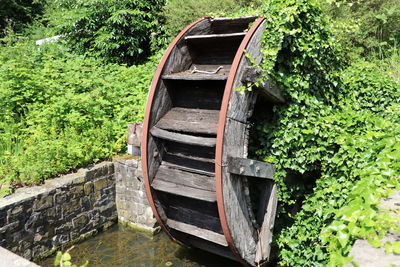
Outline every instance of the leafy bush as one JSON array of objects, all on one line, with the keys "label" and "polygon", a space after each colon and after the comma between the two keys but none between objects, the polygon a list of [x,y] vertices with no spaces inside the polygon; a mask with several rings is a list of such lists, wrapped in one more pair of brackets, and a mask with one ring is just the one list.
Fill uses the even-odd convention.
[{"label": "leafy bush", "polygon": [[391,55],[391,49],[400,43],[400,2],[396,0],[329,0],[325,2],[331,3],[325,6],[327,13],[332,19],[333,24],[336,29],[336,33],[339,39],[349,51],[348,52],[352,54],[358,54],[365,56],[377,55],[381,57],[386,57]]},{"label": "leafy bush", "polygon": [[32,22],[35,17],[42,14],[44,6],[44,2],[33,0],[2,0],[0,4],[0,38],[6,34],[6,28],[9,27],[16,32],[20,32],[26,24]]},{"label": "leafy bush", "polygon": [[99,60],[92,57],[75,56],[59,50],[58,46],[43,47],[39,50],[23,42],[19,42],[14,46],[6,48],[0,52],[0,59],[3,63],[0,68],[0,137],[2,146],[0,152],[0,182],[27,184],[37,183],[48,177],[106,158],[123,149],[127,122],[142,120],[147,91],[158,57],[143,65],[128,67],[111,64],[105,65]]},{"label": "leafy bush", "polygon": [[[388,169],[380,168],[378,162],[383,156],[380,151],[393,149],[384,140],[393,139],[400,129],[399,119],[394,115],[399,112],[400,96],[399,85],[391,79],[383,74],[372,64],[361,62],[347,67],[340,47],[330,29],[331,28],[318,3],[304,0],[266,0],[262,6],[267,22],[262,42],[264,58],[261,66],[266,74],[265,78],[272,77],[279,85],[285,94],[288,103],[282,106],[275,106],[272,114],[261,113],[255,120],[252,132],[251,145],[253,156],[275,163],[276,169],[275,179],[279,186],[279,206],[275,238],[279,259],[284,266],[340,266],[350,260],[345,257],[356,237],[365,236],[362,232],[354,233],[354,229],[368,230],[371,226],[384,232],[390,229],[399,230],[392,225],[384,228],[380,227],[379,216],[375,216],[367,223],[361,222],[361,218],[377,207],[375,199],[373,203],[365,199],[366,195],[359,192],[372,182],[377,182],[381,190],[372,194],[378,199],[391,188],[400,188],[397,172],[390,171],[398,166],[397,152],[393,154],[394,164]],[[357,215],[357,229],[346,221],[346,211],[355,203],[366,203],[365,209]],[[375,175],[383,178],[373,180],[363,170],[377,167]],[[341,225],[339,231],[334,226]]]},{"label": "leafy bush", "polygon": [[220,16],[229,14],[235,11],[240,8],[254,5],[255,6],[261,2],[261,0],[239,0],[241,1],[229,0],[216,1],[210,0],[170,0],[165,7],[164,14],[166,18],[166,26],[168,30],[169,35],[174,36],[182,30],[188,25],[198,19],[205,16]]},{"label": "leafy bush", "polygon": [[64,34],[67,45],[71,50],[80,54],[89,53],[94,56],[103,57],[106,61],[120,63],[135,64],[143,62],[150,55],[151,49],[151,42],[158,42],[152,38],[152,33],[162,34],[162,26],[160,23],[159,13],[164,5],[165,0],[123,0],[119,1],[109,0],[73,0],[67,1],[55,0],[51,9],[56,10],[50,17],[50,24],[54,25],[57,29],[59,34]]}]

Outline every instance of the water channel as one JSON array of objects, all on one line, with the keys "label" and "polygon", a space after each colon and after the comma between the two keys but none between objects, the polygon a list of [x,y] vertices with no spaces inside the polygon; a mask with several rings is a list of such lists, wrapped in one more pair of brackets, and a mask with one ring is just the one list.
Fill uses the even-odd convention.
[{"label": "water channel", "polygon": [[[146,233],[128,228],[120,225],[115,225],[108,230],[79,244],[76,244],[74,248],[70,253],[72,256],[72,261],[76,264],[83,264],[87,259],[90,262],[89,267],[128,267],[132,266],[157,267],[173,266],[178,267],[210,266],[221,267],[227,266],[232,267],[237,267],[242,266],[237,263],[227,259],[196,249],[184,248],[174,243],[163,233],[152,236]],[[38,263],[40,265],[44,267],[53,267],[54,255]]]}]

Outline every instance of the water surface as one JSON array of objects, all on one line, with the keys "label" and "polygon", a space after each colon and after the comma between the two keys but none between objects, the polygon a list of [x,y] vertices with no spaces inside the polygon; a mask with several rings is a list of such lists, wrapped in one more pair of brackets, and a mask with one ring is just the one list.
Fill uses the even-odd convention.
[{"label": "water surface", "polygon": [[[196,249],[192,249],[184,248],[174,243],[163,233],[152,236],[146,233],[135,230],[119,225],[115,225],[108,230],[79,244],[76,244],[74,248],[71,252],[74,264],[82,264],[88,259],[91,267],[127,267],[131,266],[156,267],[174,266],[178,267],[210,266],[221,267],[225,266],[230,267],[239,267],[239,264],[230,260]],[[42,266],[47,267],[53,267],[54,255],[38,263]]]}]

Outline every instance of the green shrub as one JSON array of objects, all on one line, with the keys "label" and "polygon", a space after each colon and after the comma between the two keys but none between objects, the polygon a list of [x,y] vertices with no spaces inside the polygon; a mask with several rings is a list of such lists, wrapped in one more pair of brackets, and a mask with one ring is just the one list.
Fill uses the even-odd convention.
[{"label": "green shrub", "polygon": [[150,55],[151,49],[151,42],[158,42],[152,37],[152,33],[162,34],[163,29],[160,23],[160,18],[159,13],[164,5],[165,0],[123,0],[119,1],[109,0],[75,0],[67,1],[55,0],[50,10],[52,10],[49,20],[50,25],[56,27],[58,34],[64,34],[67,46],[73,51],[80,54],[87,54],[104,58],[108,62],[135,64],[142,62]]},{"label": "green shrub", "polygon": [[211,16],[221,16],[229,14],[234,12],[240,8],[246,7],[254,5],[255,6],[261,2],[261,0],[239,0],[241,1],[233,0],[224,0],[220,1],[206,0],[169,0],[165,8],[164,14],[166,18],[166,26],[168,30],[170,35],[173,37],[191,23],[202,17],[210,15]]},{"label": "green shrub", "polygon": [[104,65],[101,60],[90,57],[77,56],[59,50],[59,46],[45,46],[38,49],[20,41],[14,46],[0,51],[0,61],[4,62],[0,68],[0,136],[0,182],[27,184],[37,183],[48,177],[106,158],[124,149],[126,126],[128,122],[134,122],[142,119],[148,87],[155,68],[158,57],[142,65],[127,67],[114,64]]},{"label": "green shrub", "polygon": [[[356,202],[363,203],[365,196],[359,188],[365,188],[371,177],[361,171],[365,168],[377,168],[377,175],[384,178],[374,179],[382,190],[372,194],[378,199],[391,188],[400,188],[397,177],[399,169],[393,172],[398,164],[399,156],[394,152],[394,163],[386,169],[380,167],[381,150],[392,150],[385,140],[393,138],[400,130],[399,119],[394,115],[399,112],[400,96],[399,85],[381,72],[371,63],[359,62],[347,67],[340,47],[320,6],[316,1],[296,0],[265,0],[262,9],[267,21],[262,43],[264,56],[261,66],[266,74],[265,78],[272,77],[284,92],[287,103],[281,106],[275,106],[272,114],[261,113],[255,118],[251,139],[251,148],[253,156],[275,163],[276,168],[275,179],[279,186],[279,207],[276,224],[275,243],[281,264],[287,266],[341,266],[349,260],[345,257],[349,251],[355,238],[366,235],[354,233],[345,218],[345,209]],[[398,228],[390,226],[382,230],[380,216],[372,217],[368,224],[364,224],[359,220],[377,206],[375,199],[373,203],[369,201],[357,220],[357,226],[366,231],[370,227],[384,231]],[[334,230],[334,226],[339,224],[343,231]],[[386,174],[393,175],[389,180]],[[327,229],[328,224],[333,226]]]},{"label": "green shrub", "polygon": [[339,39],[347,49],[349,53],[364,56],[378,55],[380,57],[386,57],[391,55],[391,49],[400,43],[400,2],[396,0],[338,0],[336,1],[325,1],[330,3],[325,6],[327,13],[332,19],[333,24],[336,29],[335,31]]},{"label": "green shrub", "polygon": [[44,7],[45,1],[27,0],[0,0],[0,37],[4,36],[6,33],[6,28],[9,27],[13,30],[17,32],[21,32],[26,24],[32,22],[37,16],[42,14]]}]

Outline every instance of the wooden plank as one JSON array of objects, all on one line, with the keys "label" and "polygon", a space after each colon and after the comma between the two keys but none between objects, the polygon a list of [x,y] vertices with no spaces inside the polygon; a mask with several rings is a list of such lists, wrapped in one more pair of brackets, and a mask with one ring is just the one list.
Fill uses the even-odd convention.
[{"label": "wooden plank", "polygon": [[158,127],[152,127],[150,131],[153,136],[163,139],[186,144],[193,145],[211,147],[215,147],[216,142],[216,138],[204,137],[200,137],[191,135],[176,133],[157,128]]},{"label": "wooden plank", "polygon": [[217,23],[245,23],[247,24],[254,21],[259,17],[256,16],[245,16],[241,17],[233,18],[226,17],[212,18],[211,21],[212,24]]},{"label": "wooden plank", "polygon": [[235,246],[238,250],[239,255],[248,262],[250,263],[254,262],[258,237],[257,229],[254,227],[252,211],[248,204],[248,192],[249,192],[247,179],[244,179],[238,175],[233,174],[228,171],[228,159],[231,157],[246,157],[245,152],[246,140],[245,136],[246,132],[246,124],[227,118],[225,128],[223,150],[225,152],[223,155],[223,163],[225,163],[222,169],[222,189],[224,205],[224,209],[228,226]]},{"label": "wooden plank", "polygon": [[215,73],[217,74],[210,74],[196,73],[192,73],[185,71],[186,72],[175,73],[167,75],[163,75],[161,79],[168,80],[190,80],[194,81],[201,80],[223,80],[221,81],[227,80],[227,76],[223,74]]},{"label": "wooden plank", "polygon": [[[277,87],[275,83],[270,79],[267,81],[262,83],[257,86],[256,85],[256,89],[260,90],[261,95],[268,99],[269,100],[275,103],[279,103],[280,104],[285,103],[285,100],[281,92]],[[244,71],[242,77],[242,82],[247,82],[254,83],[258,81],[263,75],[263,72],[258,68],[253,66],[249,66],[244,69]]]},{"label": "wooden plank", "polygon": [[161,165],[158,170],[155,179],[173,183],[184,186],[203,190],[212,192],[216,192],[215,191],[214,175],[210,176],[194,173],[167,167],[165,165]]},{"label": "wooden plank", "polygon": [[205,71],[209,71],[211,72],[216,70],[220,67],[222,67],[218,72],[218,74],[228,75],[230,71],[231,65],[227,64],[192,64],[192,65],[189,70],[193,70],[195,68],[199,70]]},{"label": "wooden plank", "polygon": [[215,163],[215,149],[211,147],[200,146],[196,146],[180,143],[169,141],[165,141],[164,144],[165,144],[167,153],[175,156],[187,158],[189,159],[202,161],[204,162]]},{"label": "wooden plank", "polygon": [[209,158],[190,157],[190,156],[174,154],[166,153],[164,156],[164,161],[169,163],[178,165],[184,167],[192,168],[197,170],[206,171],[204,172],[214,173],[215,169],[215,165],[214,160],[208,159]]},{"label": "wooden plank", "polygon": [[[211,202],[190,198],[183,196],[175,195],[159,191],[157,195],[162,202],[167,206],[166,210],[170,216],[174,211],[170,212],[169,208],[178,208],[180,207],[193,210],[200,213],[204,215],[218,218],[218,211],[216,202]],[[175,217],[167,217],[173,219]],[[218,230],[214,231],[218,233]]]},{"label": "wooden plank", "polygon": [[215,232],[204,229],[188,224],[169,219],[167,221],[167,225],[172,228],[179,231],[192,235],[206,240],[223,246],[227,246],[227,243],[225,238],[224,235],[216,233]]},{"label": "wooden plank", "polygon": [[[210,253],[215,254],[228,259],[235,261],[237,261],[237,259],[233,254],[228,246],[222,246],[204,239],[188,234],[170,228],[171,232],[173,236],[187,245],[187,246],[201,249]],[[221,260],[221,266],[237,266],[238,264],[234,262],[229,263],[224,265],[222,259]]]},{"label": "wooden plank", "polygon": [[275,219],[277,207],[278,200],[277,195],[277,187],[274,182],[268,189],[267,193],[268,193],[267,207],[265,211],[264,209],[265,214],[262,226],[259,235],[259,239],[257,243],[257,248],[256,253],[255,262],[259,264],[264,262],[268,262],[270,256],[271,246],[273,234],[273,230]]},{"label": "wooden plank", "polygon": [[[193,206],[187,206],[184,201],[177,206],[170,205],[167,210],[167,214],[168,218],[196,226],[200,228],[212,231],[221,234],[223,234],[220,221],[217,213],[213,216],[206,214],[201,210],[196,210],[191,207]],[[207,207],[203,205],[203,211]],[[204,203],[209,203],[207,202],[201,202]]]},{"label": "wooden plank", "polygon": [[252,17],[230,18],[217,18],[211,19],[211,28],[212,32],[217,33],[241,32],[242,32],[248,29],[250,23],[254,22],[257,17],[252,16]]},{"label": "wooden plank", "polygon": [[246,34],[246,32],[240,32],[236,33],[218,34],[199,35],[195,35],[187,36],[186,35],[185,40],[189,41],[206,40],[212,40],[214,41],[216,39],[230,39],[243,38]]},{"label": "wooden plank", "polygon": [[219,110],[221,106],[222,98],[226,81],[216,80],[201,80],[197,81],[179,80],[165,80],[164,82],[167,84],[169,93],[174,107],[179,107],[197,109],[204,109]]},{"label": "wooden plank", "polygon": [[273,179],[275,169],[273,164],[254,160],[245,158],[233,157],[228,157],[228,171],[231,173],[243,176],[247,176],[256,177],[262,178]]},{"label": "wooden plank", "polygon": [[171,130],[176,132],[180,132],[200,134],[209,134],[216,135],[219,116],[219,111],[217,110],[191,109],[175,107],[170,110],[156,125],[155,127],[166,130]]},{"label": "wooden plank", "polygon": [[[241,122],[246,123],[253,113],[253,108],[258,96],[259,90],[254,90],[250,91],[246,90],[244,94],[237,90],[232,90],[228,111],[228,117]],[[265,20],[258,28],[251,39],[246,48],[246,53],[254,60],[254,64],[260,64],[262,59],[262,55],[259,49],[262,49],[262,45],[261,41],[262,35],[265,29]],[[241,79],[244,71],[246,67],[251,66],[251,64],[247,57],[243,56],[241,60],[238,68],[236,74],[234,83],[233,88],[238,88],[244,85]]]},{"label": "wooden plank", "polygon": [[216,199],[215,192],[208,191],[189,187],[169,182],[161,180],[155,179],[151,185],[153,189],[172,194],[186,197],[200,200],[210,202],[216,202]]},{"label": "wooden plank", "polygon": [[206,171],[200,168],[196,168],[184,166],[185,165],[170,163],[172,162],[163,161],[161,165],[166,167],[168,168],[172,168],[188,172],[193,173],[210,176],[214,176],[214,172]]}]

